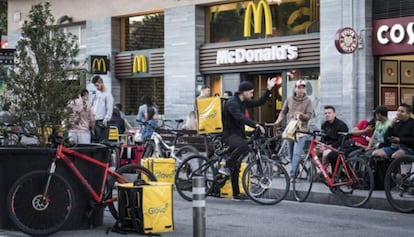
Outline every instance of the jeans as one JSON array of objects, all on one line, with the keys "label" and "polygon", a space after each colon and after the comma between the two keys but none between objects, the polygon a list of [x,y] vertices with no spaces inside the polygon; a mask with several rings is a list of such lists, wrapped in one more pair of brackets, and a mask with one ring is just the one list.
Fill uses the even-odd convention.
[{"label": "jeans", "polygon": [[103,124],[103,120],[96,120],[95,127],[95,135],[99,143],[106,142],[108,140],[109,132],[109,126],[106,126]]},{"label": "jeans", "polygon": [[225,167],[230,169],[231,173],[231,180],[232,186],[233,196],[237,196],[240,192],[239,187],[239,175],[241,162],[243,157],[249,152],[249,148],[246,139],[238,135],[232,135],[225,140],[226,142],[229,146],[229,151],[231,151],[231,153],[230,158],[226,161],[226,165]]},{"label": "jeans", "polygon": [[291,165],[290,176],[294,176],[296,172],[297,167],[300,162],[305,145],[309,137],[307,136],[302,136],[304,137],[297,138],[297,140],[296,142],[292,141],[288,143],[289,150],[290,154],[289,155],[291,158]]}]

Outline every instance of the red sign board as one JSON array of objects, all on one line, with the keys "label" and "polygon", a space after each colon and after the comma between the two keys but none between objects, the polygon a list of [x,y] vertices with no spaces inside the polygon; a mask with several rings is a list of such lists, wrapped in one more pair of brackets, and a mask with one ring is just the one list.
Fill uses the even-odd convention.
[{"label": "red sign board", "polygon": [[374,21],[373,26],[373,55],[388,55],[399,54],[414,53],[414,15],[409,17],[396,18],[379,20]]}]

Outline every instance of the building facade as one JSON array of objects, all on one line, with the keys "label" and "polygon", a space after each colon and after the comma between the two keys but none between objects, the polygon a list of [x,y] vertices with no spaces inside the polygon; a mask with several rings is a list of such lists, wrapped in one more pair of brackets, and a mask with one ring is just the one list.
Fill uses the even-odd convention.
[{"label": "building facade", "polygon": [[[259,96],[265,88],[267,77],[278,77],[280,83],[273,89],[271,97],[265,105],[252,111],[251,115],[260,122],[274,122],[285,98],[292,94],[292,85],[298,78],[307,80],[307,93],[314,99],[315,113],[314,123],[318,126],[323,118],[323,105],[334,105],[340,118],[347,122],[350,127],[360,119],[372,117],[372,110],[378,104],[390,103],[388,99],[383,99],[385,92],[397,91],[407,99],[410,92],[399,85],[384,86],[382,82],[389,83],[390,78],[380,81],[380,62],[385,61],[395,67],[394,58],[388,58],[381,52],[373,57],[374,32],[373,23],[376,19],[371,1],[303,0],[271,0],[237,1],[200,0],[188,1],[167,0],[141,4],[141,1],[125,0],[120,4],[115,1],[65,1],[51,0],[52,12],[57,19],[67,15],[73,20],[61,24],[63,28],[80,36],[81,58],[90,60],[90,56],[107,56],[110,70],[102,76],[114,95],[115,101],[124,104],[124,111],[135,115],[142,95],[151,95],[167,119],[184,118],[193,109],[198,90],[204,83],[211,87],[212,95],[221,94],[227,90],[234,92],[241,80],[249,80],[255,84],[255,96]],[[9,1],[8,19],[9,23],[9,47],[13,48],[19,38],[19,24],[24,21],[31,5],[38,1]],[[341,53],[334,47],[338,30],[350,26],[357,34],[357,47],[353,53]],[[410,61],[402,58],[397,60],[397,70],[402,67],[400,61]],[[91,62],[84,67],[91,69]],[[404,68],[411,65],[403,63]]]}]

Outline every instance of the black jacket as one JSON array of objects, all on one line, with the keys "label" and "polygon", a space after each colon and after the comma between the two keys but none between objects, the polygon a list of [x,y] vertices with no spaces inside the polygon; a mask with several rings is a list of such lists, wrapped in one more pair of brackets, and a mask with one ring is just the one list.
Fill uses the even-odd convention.
[{"label": "black jacket", "polygon": [[390,146],[390,143],[391,144],[387,138],[392,136],[397,137],[400,139],[400,144],[402,144],[408,147],[409,148],[414,149],[414,119],[410,118],[406,121],[400,121],[396,123],[395,123],[393,127],[389,127],[384,135],[385,146]]},{"label": "black jacket", "polygon": [[251,119],[245,117],[245,109],[260,106],[266,103],[267,99],[270,95],[270,91],[266,90],[262,97],[256,100],[240,101],[238,92],[226,102],[224,107],[223,114],[223,137],[224,139],[232,135],[239,135],[243,137],[245,136],[245,124],[251,127],[255,127],[257,123]]},{"label": "black jacket", "polygon": [[338,136],[338,132],[348,132],[348,126],[342,120],[335,118],[335,119],[332,124],[327,121],[324,122],[321,127],[322,131],[324,132],[326,136],[322,140],[323,142],[336,148],[338,148],[341,144],[341,140],[339,134]]}]

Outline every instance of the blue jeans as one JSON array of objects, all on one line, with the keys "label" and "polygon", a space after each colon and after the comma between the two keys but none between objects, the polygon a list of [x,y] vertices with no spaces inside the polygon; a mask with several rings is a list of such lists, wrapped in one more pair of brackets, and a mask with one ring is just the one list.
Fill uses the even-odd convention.
[{"label": "blue jeans", "polygon": [[296,142],[292,141],[288,143],[288,147],[289,155],[291,158],[291,165],[290,176],[294,176],[298,165],[301,159],[301,156],[303,152],[307,139],[308,141],[309,136],[305,136],[298,138]]}]

